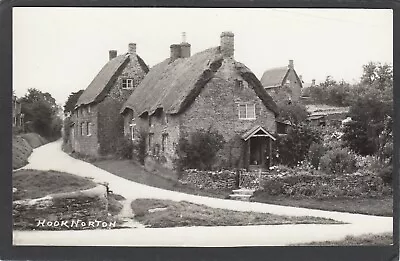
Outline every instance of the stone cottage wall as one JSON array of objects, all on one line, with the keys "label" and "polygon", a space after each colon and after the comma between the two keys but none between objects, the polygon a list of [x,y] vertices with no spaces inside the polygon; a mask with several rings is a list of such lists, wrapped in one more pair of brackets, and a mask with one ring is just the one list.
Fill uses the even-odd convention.
[{"label": "stone cottage wall", "polygon": [[[261,125],[272,134],[276,131],[275,115],[262,102],[251,87],[235,70],[233,60],[226,59],[217,73],[214,78],[210,80],[196,99],[182,115],[182,132],[190,133],[200,129],[206,130],[210,128],[217,131],[223,135],[226,142],[225,148],[220,152],[218,166],[230,165],[227,167],[244,167],[245,163],[243,159],[246,157],[245,142],[239,137],[248,130],[257,125]],[[255,103],[256,109],[256,120],[240,120],[238,116],[238,105],[241,103]],[[237,80],[242,81],[241,85],[237,84]]]},{"label": "stone cottage wall", "polygon": [[[89,105],[82,106],[76,110],[72,116],[71,120],[75,123],[72,128],[74,128],[74,138],[71,145],[72,145],[73,150],[79,153],[87,155],[96,156],[98,155],[99,144],[98,143],[98,106],[95,104],[90,104],[90,113],[88,109]],[[86,125],[89,122],[91,125],[91,135],[88,137]],[[81,132],[81,127],[83,123],[83,132]],[[69,139],[72,139],[71,134]],[[76,114],[79,113],[79,115]]]},{"label": "stone cottage wall", "polygon": [[290,80],[290,85],[292,96],[291,94],[292,101],[299,101],[301,94],[301,85],[295,74],[294,70],[290,69],[287,78],[288,79]]},{"label": "stone cottage wall", "polygon": [[[131,94],[134,89],[141,81],[144,77],[146,73],[140,65],[136,55],[131,55],[130,60],[120,72],[115,77],[110,80],[110,89],[106,97],[101,102],[97,104],[97,118],[95,126],[91,129],[96,133],[96,138],[86,139],[80,139],[77,145],[78,149],[77,151],[83,154],[87,154],[95,156],[109,154],[115,152],[117,141],[123,137],[124,133],[124,120],[120,112],[121,107]],[[126,89],[122,89],[122,81],[127,78],[134,79],[134,88],[129,90]],[[79,121],[84,119],[77,119]]]}]

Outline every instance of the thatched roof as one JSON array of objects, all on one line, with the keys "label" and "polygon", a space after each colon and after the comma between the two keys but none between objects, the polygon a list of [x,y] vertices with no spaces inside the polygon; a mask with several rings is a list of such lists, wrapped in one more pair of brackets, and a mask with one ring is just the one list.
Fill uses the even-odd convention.
[{"label": "thatched roof", "polygon": [[[163,109],[166,114],[176,114],[182,111],[193,102],[207,82],[213,77],[220,67],[224,58],[223,57],[219,47],[214,47],[196,54],[188,58],[180,58],[170,62],[169,58],[158,64],[153,67],[132,94],[121,109],[121,114],[128,108],[134,110],[139,116],[147,112],[150,116],[158,109]],[[249,82],[266,106],[276,113],[277,113],[276,105],[271,98],[263,88],[261,84],[254,74],[246,67],[240,63],[236,63],[236,68],[245,80]]]},{"label": "thatched roof", "polygon": [[289,68],[287,66],[283,67],[273,68],[265,71],[260,81],[265,88],[279,86],[283,84],[283,81],[289,71]]},{"label": "thatched roof", "polygon": [[[112,59],[108,62],[104,66],[92,81],[79,98],[76,104],[76,107],[89,104],[94,102],[98,102],[104,99],[111,87],[112,79],[120,73],[130,61],[130,56],[127,52],[126,54],[120,55]],[[148,72],[148,67],[140,57],[137,54],[136,56],[140,65],[145,72]]]}]

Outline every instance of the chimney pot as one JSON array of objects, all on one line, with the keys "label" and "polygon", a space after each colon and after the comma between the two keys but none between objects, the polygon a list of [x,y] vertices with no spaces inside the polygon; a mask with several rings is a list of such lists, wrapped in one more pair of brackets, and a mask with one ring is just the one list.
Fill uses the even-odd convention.
[{"label": "chimney pot", "polygon": [[316,81],[315,79],[312,79],[312,86],[314,86]]},{"label": "chimney pot", "polygon": [[182,58],[187,58],[191,56],[191,46],[187,41],[186,36],[186,32],[182,32],[182,41],[180,45],[181,45],[180,56]]},{"label": "chimney pot", "polygon": [[109,50],[109,60],[111,60],[117,56],[117,51],[115,50]]},{"label": "chimney pot", "polygon": [[293,60],[289,60],[289,64],[288,67],[292,69],[294,69],[294,61]]},{"label": "chimney pot", "polygon": [[136,54],[136,43],[129,43],[128,48],[129,55],[130,54]]},{"label": "chimney pot", "polygon": [[220,37],[221,37],[220,43],[222,55],[227,58],[229,57],[233,58],[234,54],[234,35],[233,33],[229,31],[224,31],[226,32],[222,32]]}]

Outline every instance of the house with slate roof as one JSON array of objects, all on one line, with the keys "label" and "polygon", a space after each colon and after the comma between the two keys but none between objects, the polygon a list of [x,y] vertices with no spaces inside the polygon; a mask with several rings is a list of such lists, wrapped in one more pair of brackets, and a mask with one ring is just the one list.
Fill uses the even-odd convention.
[{"label": "house with slate roof", "polygon": [[94,156],[110,154],[115,151],[116,141],[123,136],[123,119],[119,112],[123,104],[143,79],[149,70],[148,67],[142,59],[136,52],[136,43],[130,43],[128,47],[128,52],[118,55],[116,50],[109,50],[109,60],[92,81],[79,98],[71,116],[70,139],[73,150],[82,154]]},{"label": "house with slate roof", "polygon": [[276,101],[284,100],[293,101],[299,101],[301,94],[302,85],[302,81],[296,72],[294,68],[294,64],[293,60],[289,60],[288,66],[269,69],[264,72],[260,80],[263,86],[267,91],[274,99]]},{"label": "house with slate roof", "polygon": [[219,153],[217,167],[229,161],[233,166],[247,168],[253,165],[260,167],[268,167],[270,163],[272,144],[275,140],[277,106],[255,75],[243,64],[234,60],[234,34],[230,32],[222,32],[220,39],[220,46],[204,50],[191,56],[190,51],[191,45],[184,40],[179,44],[170,45],[170,57],[153,67],[122,107],[121,112],[124,117],[125,135],[135,139],[139,133],[146,133],[146,146],[148,157],[151,161],[170,169],[174,169],[174,160],[177,156],[176,149],[181,137],[187,137],[201,129],[216,131],[222,135],[226,141],[225,146]]}]

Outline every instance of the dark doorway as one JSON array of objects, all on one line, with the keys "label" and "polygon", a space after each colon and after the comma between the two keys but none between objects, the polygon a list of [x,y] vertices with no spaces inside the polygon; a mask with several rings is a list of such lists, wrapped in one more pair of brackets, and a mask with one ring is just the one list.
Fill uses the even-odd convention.
[{"label": "dark doorway", "polygon": [[265,148],[266,138],[264,137],[252,137],[250,140],[250,165],[256,165],[260,166],[264,165],[265,158],[264,156],[265,152]]}]

